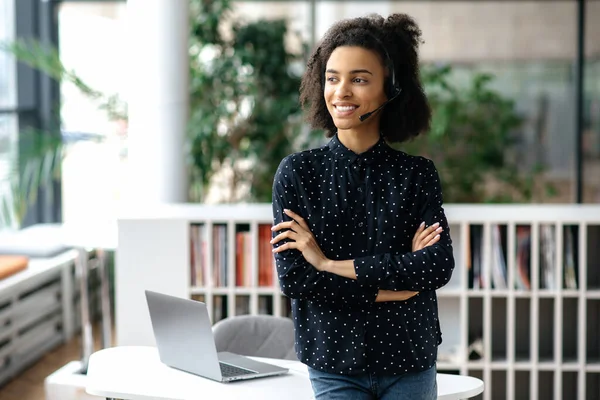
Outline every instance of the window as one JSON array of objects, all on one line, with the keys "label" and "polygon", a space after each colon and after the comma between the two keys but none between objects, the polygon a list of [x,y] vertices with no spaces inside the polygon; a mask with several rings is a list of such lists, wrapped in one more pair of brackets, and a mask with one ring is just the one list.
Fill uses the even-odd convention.
[{"label": "window", "polygon": [[584,203],[600,203],[600,77],[600,44],[598,40],[598,19],[600,15],[600,4],[587,0],[586,3],[585,42],[586,40],[584,87],[583,112],[584,116],[582,145],[583,172],[582,195]]},{"label": "window", "polygon": [[[11,176],[11,172],[17,148],[17,134],[18,126],[16,110],[16,92],[15,63],[13,58],[6,52],[0,51],[0,199],[5,198],[9,193],[9,178],[15,178]],[[0,2],[0,42],[4,42],[14,40],[14,2],[10,0]],[[7,227],[0,225],[0,229]],[[1,217],[0,221],[4,221]]]},{"label": "window", "polygon": [[[70,138],[94,137],[100,140],[70,140],[62,167],[62,210],[64,223],[92,219],[111,220],[115,218],[120,196],[120,189],[125,177],[124,170],[126,159],[126,138],[124,124],[110,119],[105,112],[99,109],[98,104],[82,94],[75,86],[64,82],[61,87],[61,117],[63,134]],[[123,99],[123,91],[127,85],[125,81],[127,64],[125,55],[127,40],[125,28],[126,3],[109,1],[93,3],[68,1],[58,5],[59,25],[59,45],[61,60],[67,68],[73,70],[89,86],[105,95],[118,95]]]},{"label": "window", "polygon": [[545,178],[553,184],[558,192],[556,196],[543,198],[543,202],[570,203],[574,201],[576,141],[575,122],[575,63],[577,36],[577,2],[561,1],[557,2],[485,1],[478,2],[468,1],[445,2],[425,1],[392,2],[389,12],[404,12],[414,17],[422,30],[425,43],[421,47],[422,63],[446,63],[452,66],[458,82],[466,82],[476,72],[490,73],[494,76],[493,88],[514,101],[517,110],[525,122],[518,132],[516,155],[520,165],[529,166],[539,162],[544,163],[546,170]]}]

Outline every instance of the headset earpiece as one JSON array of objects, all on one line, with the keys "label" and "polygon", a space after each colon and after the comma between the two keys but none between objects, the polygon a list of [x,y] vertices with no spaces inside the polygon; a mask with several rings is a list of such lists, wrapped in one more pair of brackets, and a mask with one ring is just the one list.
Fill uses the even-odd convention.
[{"label": "headset earpiece", "polygon": [[373,38],[379,45],[384,54],[386,59],[385,63],[389,72],[389,77],[386,77],[384,84],[384,90],[388,99],[375,109],[359,116],[359,120],[363,122],[369,118],[372,115],[380,110],[385,106],[395,99],[400,95],[402,91],[401,87],[397,84],[396,80],[395,71],[394,65],[390,56],[386,48],[381,41],[375,35],[371,35]]},{"label": "headset earpiece", "polygon": [[386,81],[388,82],[386,86],[386,94],[389,100],[390,98],[400,95],[401,89],[396,80],[395,69],[394,64],[387,49],[384,45],[380,39],[373,35],[372,35],[374,39],[378,42],[381,49],[384,52],[386,60],[385,64],[386,64],[390,77]]}]

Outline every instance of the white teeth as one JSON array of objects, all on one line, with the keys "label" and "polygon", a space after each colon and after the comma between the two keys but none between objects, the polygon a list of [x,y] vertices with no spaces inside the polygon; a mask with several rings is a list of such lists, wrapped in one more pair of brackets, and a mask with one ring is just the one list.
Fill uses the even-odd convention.
[{"label": "white teeth", "polygon": [[336,106],[337,110],[342,112],[346,112],[351,111],[357,108],[356,106]]}]

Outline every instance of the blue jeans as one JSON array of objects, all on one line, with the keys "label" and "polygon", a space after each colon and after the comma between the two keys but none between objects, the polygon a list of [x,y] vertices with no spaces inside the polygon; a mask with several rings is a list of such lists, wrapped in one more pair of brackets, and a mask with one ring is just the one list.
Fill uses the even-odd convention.
[{"label": "blue jeans", "polygon": [[339,375],[320,371],[309,367],[309,374],[316,400],[372,400],[376,399],[383,400],[437,400],[436,366],[424,371],[399,375],[379,375],[372,373],[367,373],[356,375]]}]

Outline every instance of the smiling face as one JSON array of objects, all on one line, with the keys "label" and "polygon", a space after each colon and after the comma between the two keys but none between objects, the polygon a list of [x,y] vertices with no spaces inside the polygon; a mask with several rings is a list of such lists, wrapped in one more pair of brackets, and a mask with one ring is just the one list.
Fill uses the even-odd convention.
[{"label": "smiling face", "polygon": [[359,121],[359,116],[374,110],[385,102],[387,98],[384,89],[384,84],[386,71],[379,56],[376,52],[356,46],[340,46],[333,51],[326,65],[324,95],[325,100],[328,110],[339,133],[344,131],[365,132],[379,136],[379,121],[381,117],[381,112],[376,113],[363,122]]}]

